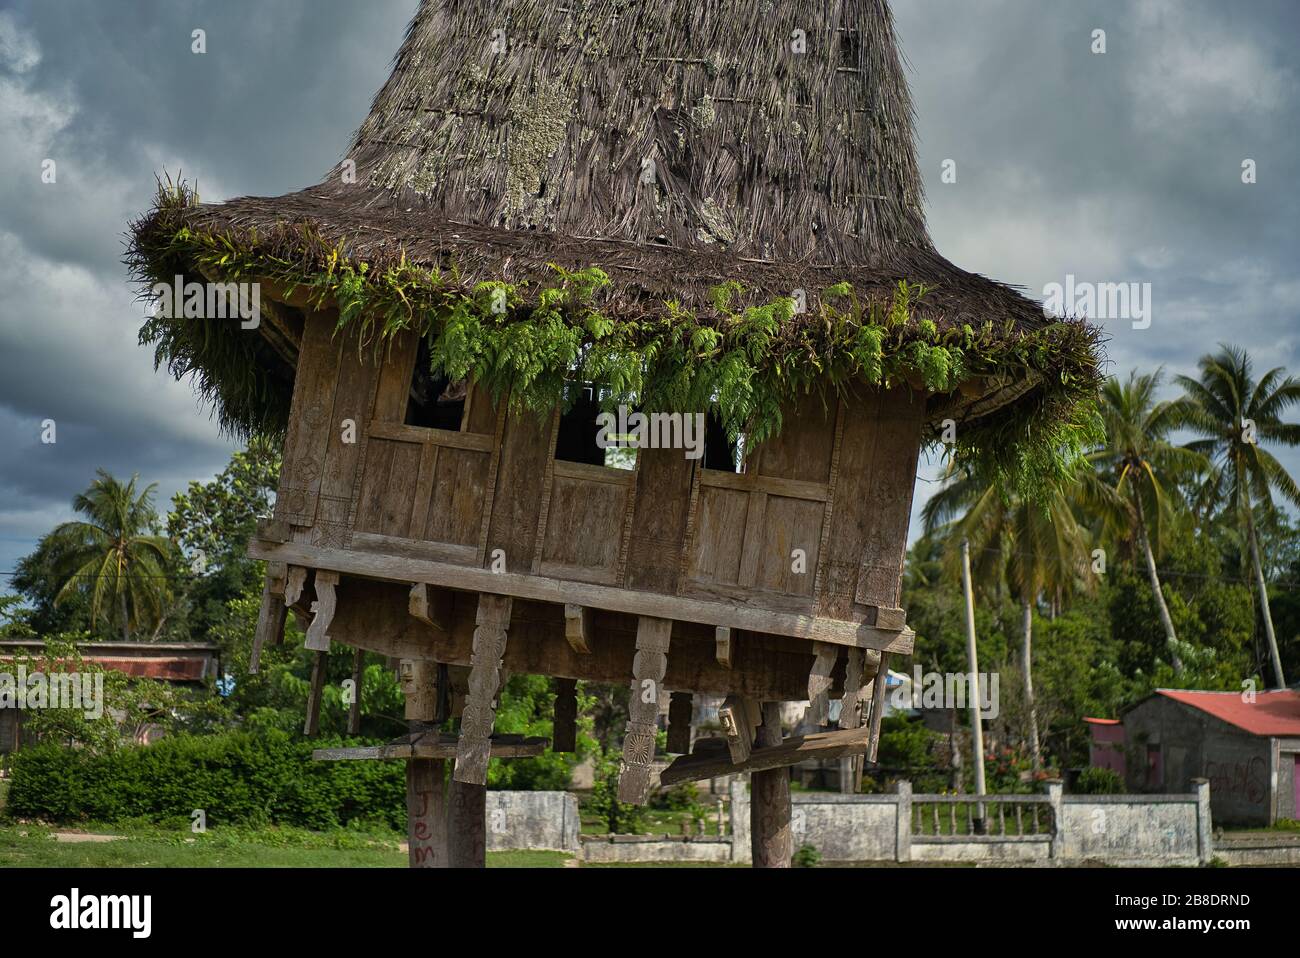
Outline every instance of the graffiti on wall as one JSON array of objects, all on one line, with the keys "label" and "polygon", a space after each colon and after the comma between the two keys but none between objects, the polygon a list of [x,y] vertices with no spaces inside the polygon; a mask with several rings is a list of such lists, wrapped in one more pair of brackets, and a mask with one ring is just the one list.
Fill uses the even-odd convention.
[{"label": "graffiti on wall", "polygon": [[1205,764],[1205,776],[1209,781],[1212,794],[1229,796],[1255,804],[1264,804],[1268,793],[1268,773],[1266,764],[1261,757],[1256,756],[1246,761],[1217,762],[1208,759]]}]

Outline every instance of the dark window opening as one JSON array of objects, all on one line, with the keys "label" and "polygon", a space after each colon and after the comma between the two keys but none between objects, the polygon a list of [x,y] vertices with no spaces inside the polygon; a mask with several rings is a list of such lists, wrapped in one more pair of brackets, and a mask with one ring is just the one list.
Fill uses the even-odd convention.
[{"label": "dark window opening", "polygon": [[430,368],[430,354],[427,342],[421,338],[413,373],[407,409],[404,421],[407,425],[456,431],[460,431],[465,409],[468,387],[467,381],[452,383],[444,376],[434,374]]},{"label": "dark window opening", "polygon": [[720,417],[715,410],[710,410],[706,417],[704,453],[704,468],[708,469],[731,472],[738,472],[738,448],[736,443],[731,442]]},{"label": "dark window opening", "polygon": [[839,32],[839,65],[844,68],[859,69],[860,59],[860,33],[854,28],[842,28]]},{"label": "dark window opening", "polygon": [[571,383],[566,386],[566,409],[561,415],[556,443],[555,458],[559,460],[597,465],[605,465],[606,450],[597,443],[599,429],[597,417],[601,411],[597,391],[592,383]]}]

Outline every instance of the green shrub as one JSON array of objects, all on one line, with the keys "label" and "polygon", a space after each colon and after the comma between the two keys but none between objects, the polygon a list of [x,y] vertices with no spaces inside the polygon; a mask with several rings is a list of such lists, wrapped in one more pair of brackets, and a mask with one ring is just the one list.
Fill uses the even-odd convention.
[{"label": "green shrub", "polygon": [[58,822],[187,821],[195,809],[203,809],[208,825],[285,825],[319,830],[351,825],[405,828],[405,776],[402,762],[313,762],[311,749],[341,742],[294,740],[280,731],[259,733],[235,732],[207,736],[175,735],[148,746],[129,747],[102,754],[45,743],[13,753],[12,783],[6,811],[9,816]]},{"label": "green shrub", "polygon": [[821,854],[812,845],[806,844],[797,849],[792,858],[792,867],[809,868],[815,867],[821,862],[822,858]]},{"label": "green shrub", "polygon": [[1110,768],[1100,767],[1089,767],[1081,772],[1077,780],[1075,791],[1081,794],[1122,794],[1125,790],[1125,783],[1119,774]]}]

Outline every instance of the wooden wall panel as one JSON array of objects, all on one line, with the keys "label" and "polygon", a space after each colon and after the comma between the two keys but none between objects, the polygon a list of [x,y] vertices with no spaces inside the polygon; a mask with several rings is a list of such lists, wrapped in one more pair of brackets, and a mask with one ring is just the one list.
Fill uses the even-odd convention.
[{"label": "wooden wall panel", "polygon": [[443,447],[438,449],[427,519],[424,530],[413,530],[413,535],[421,539],[471,546],[477,545],[482,521],[490,453]]},{"label": "wooden wall panel", "polygon": [[[769,495],[766,499],[756,587],[801,596],[812,596],[817,564],[824,506],[822,502]],[[792,554],[797,548],[804,551],[803,572],[795,572]]]},{"label": "wooden wall panel", "polygon": [[525,410],[509,414],[504,430],[485,552],[485,566],[491,566],[494,550],[504,550],[507,572],[526,572],[531,568],[548,464],[554,447],[554,427],[559,417],[549,418]]},{"label": "wooden wall panel", "polygon": [[920,444],[924,399],[906,389],[896,389],[886,395],[876,441],[877,451],[869,487],[865,491],[871,502],[874,514],[865,543],[855,594],[856,602],[871,606],[897,608],[901,599],[901,581]]},{"label": "wooden wall panel", "polygon": [[761,475],[822,483],[826,483],[829,477],[833,444],[836,401],[833,396],[828,400],[817,394],[800,396],[794,409],[785,411],[782,431],[759,448],[758,469]]},{"label": "wooden wall panel", "polygon": [[583,577],[582,570],[596,572],[595,581],[612,581],[616,571],[627,496],[631,488],[625,484],[573,478],[557,475],[553,479],[544,540],[540,558],[542,565],[557,564],[568,567],[572,577]]},{"label": "wooden wall panel", "polygon": [[633,515],[624,583],[629,588],[675,594],[678,589],[694,471],[700,467],[699,461],[686,459],[681,449],[639,449]]},{"label": "wooden wall panel", "polygon": [[[357,479],[380,366],[371,350],[359,350],[355,335],[346,332],[337,338],[339,373],[329,432],[324,473],[321,484],[316,522],[312,532],[312,544],[338,548],[346,547],[349,540],[353,498],[358,488]],[[344,422],[350,420],[353,425],[350,434],[353,441],[345,442]]]},{"label": "wooden wall panel", "polygon": [[744,538],[751,498],[749,493],[736,490],[713,487],[701,487],[699,496],[697,525],[688,576],[693,579],[722,584],[736,584],[740,578]]},{"label": "wooden wall panel", "polygon": [[308,312],[298,360],[275,513],[276,517],[300,528],[313,525],[324,469],[339,370],[339,351],[330,340],[338,317],[335,311]]}]

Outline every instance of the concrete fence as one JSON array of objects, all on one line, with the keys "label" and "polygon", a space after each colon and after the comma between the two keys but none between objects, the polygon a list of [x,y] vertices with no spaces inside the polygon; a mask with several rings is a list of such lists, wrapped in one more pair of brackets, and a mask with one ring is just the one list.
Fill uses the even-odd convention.
[{"label": "concrete fence", "polygon": [[[986,796],[913,794],[909,782],[900,782],[895,793],[878,795],[796,793],[791,797],[794,847],[812,846],[826,862],[973,862],[1015,864],[1067,864],[1092,861],[1115,865],[1193,865],[1208,862],[1213,855],[1208,782],[1200,778],[1188,794],[1142,795],[1064,795],[1060,782],[1049,782],[1043,794]],[[722,836],[581,836],[576,796],[566,792],[488,792],[487,837],[489,849],[557,849],[591,862],[697,861],[719,863],[750,862],[750,800],[746,781],[737,779],[730,784],[730,834]]]}]

